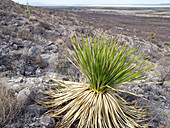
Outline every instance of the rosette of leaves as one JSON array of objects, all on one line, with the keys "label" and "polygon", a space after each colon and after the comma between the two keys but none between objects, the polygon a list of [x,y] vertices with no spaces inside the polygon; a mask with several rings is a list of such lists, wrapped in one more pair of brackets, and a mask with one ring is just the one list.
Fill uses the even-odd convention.
[{"label": "rosette of leaves", "polygon": [[26,9],[25,11],[25,15],[28,16],[30,15],[30,10]]},{"label": "rosette of leaves", "polygon": [[135,105],[131,102],[126,101],[119,93],[125,93],[134,94],[129,92],[118,89],[119,86],[128,85],[133,82],[139,80],[145,79],[145,73],[151,70],[152,66],[148,64],[148,62],[141,59],[142,55],[135,55],[137,48],[130,48],[129,45],[124,45],[122,46],[116,41],[112,38],[108,39],[105,37],[87,37],[82,39],[81,44],[77,38],[72,39],[72,43],[74,54],[69,50],[71,57],[68,59],[87,77],[88,84],[84,83],[78,83],[66,81],[61,81],[57,80],[57,84],[54,85],[59,87],[56,91],[52,91],[42,92],[47,96],[44,98],[39,100],[39,103],[45,107],[50,109],[45,113],[53,117],[58,118],[61,120],[56,124],[56,128],[62,127],[64,128],[72,126],[76,122],[78,128],[85,128],[83,127],[92,128],[121,128],[128,127],[133,128],[138,127],[142,127],[138,122],[145,120],[146,114],[143,108]]}]

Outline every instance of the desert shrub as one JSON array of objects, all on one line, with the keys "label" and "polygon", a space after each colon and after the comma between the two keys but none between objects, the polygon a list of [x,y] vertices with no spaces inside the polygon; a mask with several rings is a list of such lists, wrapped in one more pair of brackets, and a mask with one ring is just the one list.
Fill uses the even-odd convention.
[{"label": "desert shrub", "polygon": [[74,54],[70,51],[70,55],[69,60],[87,77],[88,84],[84,83],[78,83],[67,81],[54,80],[57,82],[54,86],[59,87],[54,91],[41,92],[45,94],[45,97],[37,101],[44,107],[50,108],[46,113],[53,117],[62,119],[56,124],[56,128],[62,127],[63,128],[72,126],[74,122],[78,123],[78,128],[88,127],[95,128],[99,127],[102,128],[122,128],[129,127],[131,128],[140,127],[139,122],[146,119],[146,114],[143,108],[139,106],[133,106],[135,102],[129,102],[121,97],[120,93],[127,93],[131,95],[137,95],[132,93],[118,89],[117,87],[124,85],[132,85],[131,83],[137,80],[141,80],[145,79],[144,73],[150,71],[152,66],[148,64],[148,62],[141,59],[142,55],[134,55],[138,49],[134,48],[130,48],[129,45],[124,45],[122,46],[114,40],[103,37],[89,37],[85,38],[82,38],[82,42],[80,44],[77,38],[72,39],[72,43]]},{"label": "desert shrub", "polygon": [[31,13],[32,14],[36,14],[37,13],[36,10],[32,10]]},{"label": "desert shrub", "polygon": [[57,15],[60,15],[60,11],[57,11]]},{"label": "desert shrub", "polygon": [[154,33],[152,31],[151,36],[154,36]]},{"label": "desert shrub", "polygon": [[149,35],[148,40],[151,41],[155,39],[155,35],[152,31]]},{"label": "desert shrub", "polygon": [[0,122],[0,126],[1,128],[4,127],[13,121],[19,113],[21,109],[21,108],[17,103],[17,101],[14,91],[10,90],[7,86],[6,88],[4,84],[3,86],[1,82],[0,84],[0,117],[1,121]]},{"label": "desert shrub", "polygon": [[25,16],[30,16],[30,10],[26,9],[25,12]]},{"label": "desert shrub", "polygon": [[68,10],[64,10],[63,12],[64,14],[68,14],[69,11]]},{"label": "desert shrub", "polygon": [[12,30],[10,28],[6,27],[4,27],[3,29],[2,27],[3,34],[7,35],[11,35],[12,34]]},{"label": "desert shrub", "polygon": [[165,42],[166,45],[170,46],[170,42]]},{"label": "desert shrub", "polygon": [[104,26],[108,26],[108,24],[104,24]]},{"label": "desert shrub", "polygon": [[151,33],[151,39],[154,40],[155,38],[155,34],[153,33]]},{"label": "desert shrub", "polygon": [[52,15],[53,12],[51,11],[49,11],[49,15]]},{"label": "desert shrub", "polygon": [[25,30],[18,31],[17,34],[18,37],[25,40],[30,38],[31,34],[29,30],[25,29]]},{"label": "desert shrub", "polygon": [[148,40],[151,41],[151,39],[152,38],[148,37]]},{"label": "desert shrub", "polygon": [[28,2],[26,3],[25,16],[30,16],[30,11]]}]

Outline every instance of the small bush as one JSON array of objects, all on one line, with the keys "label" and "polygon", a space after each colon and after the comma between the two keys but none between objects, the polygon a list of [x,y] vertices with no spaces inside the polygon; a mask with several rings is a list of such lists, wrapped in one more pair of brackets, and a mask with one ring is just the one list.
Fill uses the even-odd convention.
[{"label": "small bush", "polygon": [[154,36],[154,33],[152,31],[151,36]]},{"label": "small bush", "polygon": [[108,26],[108,24],[104,24],[104,26]]},{"label": "small bush", "polygon": [[150,37],[152,38],[153,41],[155,38],[155,36]]},{"label": "small bush", "polygon": [[148,40],[151,41],[151,39],[152,38],[148,37]]},{"label": "small bush", "polygon": [[155,39],[155,35],[152,31],[151,35],[151,39],[154,40]]},{"label": "small bush", "polygon": [[25,16],[29,16],[30,14],[30,10],[26,9],[25,12]]},{"label": "small bush", "polygon": [[52,11],[49,11],[49,15],[52,15]]},{"label": "small bush", "polygon": [[68,10],[64,10],[64,12],[63,10],[64,14],[68,14]]},{"label": "small bush", "polygon": [[29,30],[22,30],[18,32],[17,35],[19,37],[25,40],[30,38],[31,34]]},{"label": "small bush", "polygon": [[169,46],[170,46],[170,42],[166,42],[165,44]]}]

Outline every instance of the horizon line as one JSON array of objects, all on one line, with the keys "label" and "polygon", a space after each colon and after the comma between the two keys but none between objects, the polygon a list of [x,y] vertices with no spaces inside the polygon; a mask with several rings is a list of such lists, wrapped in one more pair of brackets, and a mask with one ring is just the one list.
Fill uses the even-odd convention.
[{"label": "horizon line", "polygon": [[[43,4],[45,5],[38,5],[41,6],[69,6],[67,7],[72,6],[77,7],[75,6],[84,7],[88,7],[86,6],[91,7],[170,7],[170,4],[166,5],[162,4],[164,5],[160,4],[101,4],[99,5],[95,4],[97,5],[93,4],[79,4],[65,5],[47,5]],[[39,6],[37,5],[31,5],[34,6]]]},{"label": "horizon line", "polygon": [[38,5],[42,6],[40,5],[47,6],[129,6],[130,5],[139,6],[143,5],[141,6],[170,6],[170,3],[166,3],[152,4],[54,4],[56,3],[47,4],[39,2],[32,2],[28,4],[31,5]]}]

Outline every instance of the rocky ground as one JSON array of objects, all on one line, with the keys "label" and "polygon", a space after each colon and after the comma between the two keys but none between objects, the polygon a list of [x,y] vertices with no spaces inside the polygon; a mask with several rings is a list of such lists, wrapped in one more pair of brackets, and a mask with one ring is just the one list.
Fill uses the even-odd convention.
[{"label": "rocky ground", "polygon": [[[122,87],[120,88],[139,94],[152,102],[152,103],[144,101],[139,98],[139,105],[149,105],[152,112],[152,119],[147,122],[150,128],[170,128],[170,99],[169,95],[170,89],[170,66],[169,68],[170,60],[170,46],[165,44],[165,41],[169,41],[169,28],[168,30],[169,20],[159,18],[161,22],[157,22],[160,26],[153,28],[151,21],[149,31],[157,35],[160,34],[159,38],[149,39],[141,36],[139,34],[133,35],[133,31],[129,25],[123,26],[126,23],[130,24],[130,20],[131,16],[126,16],[124,23],[121,23],[123,16],[121,15],[112,16],[115,20],[111,19],[105,20],[109,15],[101,14],[91,14],[84,12],[76,12],[58,11],[41,8],[29,7],[30,14],[25,13],[26,6],[20,5],[9,0],[0,0],[0,82],[0,87],[4,86],[10,89],[14,94],[20,107],[20,112],[15,115],[9,123],[9,120],[3,126],[3,117],[0,117],[0,127],[13,128],[53,128],[55,124],[56,120],[48,116],[41,116],[46,110],[45,108],[37,107],[36,100],[41,97],[40,92],[44,90],[48,90],[54,87],[48,86],[49,77],[63,80],[78,81],[85,81],[79,71],[69,62],[65,56],[67,53],[67,48],[70,47],[70,38],[75,37],[73,36],[81,37],[81,35],[99,35],[102,33],[110,37],[112,36],[118,39],[121,44],[126,43],[138,48],[138,53],[143,52],[145,53],[144,58],[150,61],[154,66],[154,70],[148,76],[150,84],[144,84],[136,86]],[[139,22],[136,26],[139,32],[147,23],[141,25]],[[125,98],[132,99],[135,97],[125,95]],[[113,25],[109,27],[108,22]],[[160,28],[162,33],[158,33]],[[146,16],[143,18],[149,20]],[[160,82],[159,84],[155,84],[155,82]],[[0,98],[3,98],[1,93]],[[103,17],[105,21],[102,20]]]},{"label": "rocky ground", "polygon": [[[152,15],[147,15],[150,11],[156,12],[152,10],[115,10],[109,9],[106,11],[95,11],[88,9],[90,10],[84,11],[75,11],[74,13],[79,15],[79,19],[80,21],[84,21],[87,26],[89,25],[97,28],[98,27],[102,28],[102,32],[103,31],[109,34],[115,33],[117,34],[121,34],[133,37],[137,37],[140,39],[144,39],[153,43],[159,46],[160,47],[168,41],[170,40],[170,35],[169,37],[170,29],[170,9],[164,10],[169,12],[169,13],[168,17],[159,16],[153,15],[156,17],[152,17]],[[141,14],[140,13],[144,16],[142,16],[136,14]],[[111,12],[109,13],[106,12]]]}]

